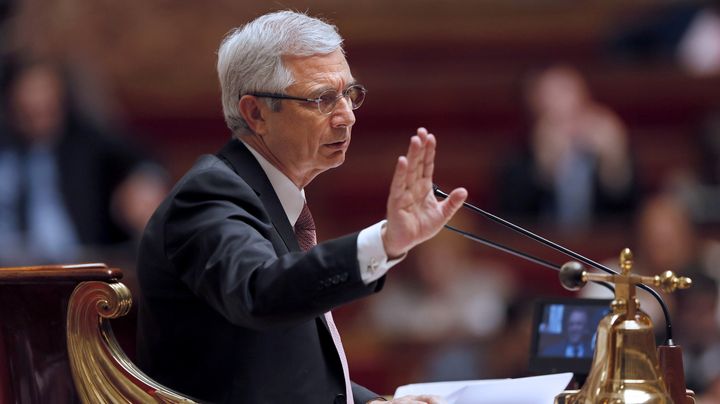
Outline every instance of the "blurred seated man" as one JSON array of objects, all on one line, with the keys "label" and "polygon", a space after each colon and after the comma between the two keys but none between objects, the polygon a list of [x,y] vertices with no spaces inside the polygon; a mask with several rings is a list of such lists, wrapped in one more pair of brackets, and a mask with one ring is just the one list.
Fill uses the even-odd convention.
[{"label": "blurred seated man", "polygon": [[679,274],[686,275],[704,272],[702,260],[703,250],[703,242],[685,204],[673,194],[661,193],[644,202],[637,216],[636,225],[636,233],[637,243],[639,247],[636,260],[637,272],[650,276],[655,275],[667,270],[671,270]]},{"label": "blurred seated man", "polygon": [[533,117],[529,148],[506,167],[501,179],[501,210],[517,216],[534,217],[568,228],[586,225],[598,217],[631,213],[635,203],[635,191],[633,167],[625,128],[619,119],[612,111],[593,100],[584,80],[578,71],[568,66],[555,66],[539,73],[527,88],[527,101]]},{"label": "blurred seated man", "polygon": [[[418,345],[423,347],[422,354],[415,356],[413,366],[422,369],[417,377],[423,380],[467,380],[493,376],[485,360],[488,355],[484,342],[499,333],[504,322],[506,303],[514,289],[508,268],[494,261],[475,257],[473,251],[476,245],[450,232],[444,232],[415,249],[411,267],[404,277],[396,277],[386,287],[382,294],[372,300],[367,311],[368,318],[361,320],[360,329],[370,325],[385,345],[384,355],[391,356],[396,353],[398,345]],[[411,368],[410,363],[402,366],[403,370]],[[464,221],[462,227],[467,229],[469,221]]]},{"label": "blurred seated man", "polygon": [[674,327],[676,331],[675,341],[683,347],[683,356],[686,384],[703,398],[705,394],[713,396],[716,401],[720,396],[717,391],[720,386],[720,328],[716,317],[718,301],[718,284],[714,279],[702,273],[691,273],[693,284],[692,288],[677,294],[677,303]]},{"label": "blurred seated man", "polygon": [[[143,300],[139,313],[138,347],[140,366],[150,376],[176,390],[211,402],[264,403],[364,403],[377,400],[378,395],[350,381],[348,365],[330,309],[376,292],[383,286],[385,272],[414,246],[434,236],[460,207],[468,192],[456,188],[444,202],[436,201],[431,190],[436,138],[421,127],[411,139],[407,155],[399,157],[389,193],[386,220],[355,233],[316,245],[315,227],[303,190],[320,173],[343,164],[350,141],[355,109],[362,105],[366,91],[354,78],[343,53],[342,40],[334,26],[300,13],[285,11],[264,15],[229,33],[217,53],[224,116],[233,138],[215,155],[203,155],[192,169],[180,180],[152,217],[141,241],[138,270]],[[429,396],[395,400],[399,402],[437,402]]]},{"label": "blurred seated man", "polygon": [[[664,192],[652,196],[642,203],[635,218],[634,229],[633,255],[634,255],[633,273],[646,276],[658,275],[669,269],[679,275],[692,277],[696,274],[705,272],[703,257],[705,255],[703,243],[685,205],[674,195]],[[648,293],[640,292],[636,294],[641,308],[652,319],[657,343],[664,342],[666,335],[664,313],[654,297]],[[594,298],[613,299],[615,294],[606,288],[594,283],[589,283],[580,290],[579,295],[585,298]],[[672,319],[676,318],[675,302],[679,295],[686,292],[666,293],[659,291],[669,310]],[[606,259],[601,263],[617,271],[620,270],[617,255]]]},{"label": "blurred seated man", "polygon": [[105,134],[81,111],[68,83],[58,67],[49,62],[19,62],[12,74],[6,104],[7,118],[0,130],[0,264],[7,265],[61,263],[79,259],[84,248],[111,245],[125,241],[141,231],[150,215],[164,195],[166,188],[162,170],[151,164],[119,139]]}]

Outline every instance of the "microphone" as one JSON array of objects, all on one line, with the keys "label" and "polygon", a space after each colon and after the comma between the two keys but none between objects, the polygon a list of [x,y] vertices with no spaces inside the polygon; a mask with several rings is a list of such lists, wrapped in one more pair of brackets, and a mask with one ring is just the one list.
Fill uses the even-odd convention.
[{"label": "microphone", "polygon": [[[619,273],[604,265],[600,264],[569,249],[542,237],[528,230],[466,202],[463,202],[463,207],[488,219],[527,237],[537,242],[585,264],[591,267],[612,274],[617,275]],[[483,244],[531,261],[547,267],[560,270],[558,266],[543,260],[532,257],[509,248],[473,235],[464,231],[462,234],[466,237]],[[664,301],[657,291],[643,284],[638,284],[637,287],[644,290],[652,295],[658,302],[663,312],[666,324],[666,345],[673,345],[672,338],[672,326],[668,308]],[[436,184],[432,184],[434,196],[444,199],[448,197],[448,193],[443,192]],[[571,265],[574,270],[572,277],[577,277],[577,269],[582,267],[578,262]],[[565,277],[569,277],[569,274],[565,274],[563,280],[563,286],[567,287],[565,283]],[[571,282],[578,282],[572,279],[567,280]],[[571,286],[573,284],[568,282],[567,286]],[[470,235],[471,237],[466,236],[463,233]],[[452,228],[453,231],[457,229]]]}]

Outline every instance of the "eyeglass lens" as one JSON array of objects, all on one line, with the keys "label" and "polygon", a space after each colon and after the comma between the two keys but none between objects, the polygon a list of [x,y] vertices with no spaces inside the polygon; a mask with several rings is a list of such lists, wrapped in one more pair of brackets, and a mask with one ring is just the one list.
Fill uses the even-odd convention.
[{"label": "eyeglass lens", "polygon": [[318,97],[319,101],[318,106],[321,112],[325,114],[331,113],[334,109],[338,101],[343,97],[347,97],[351,104],[352,109],[354,110],[360,107],[364,101],[366,90],[360,86],[351,86],[344,91],[342,95],[333,90],[330,90],[323,93]]}]

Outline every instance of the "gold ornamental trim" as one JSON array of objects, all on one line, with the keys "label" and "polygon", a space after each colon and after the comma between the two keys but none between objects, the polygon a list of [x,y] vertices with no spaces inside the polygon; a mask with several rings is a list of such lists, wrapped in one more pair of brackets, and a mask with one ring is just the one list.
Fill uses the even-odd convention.
[{"label": "gold ornamental trim", "polygon": [[81,282],[73,292],[68,305],[67,324],[67,345],[72,374],[78,395],[83,403],[194,403],[194,401],[154,381],[137,368],[127,357],[115,338],[108,320],[126,315],[129,311],[132,304],[131,292],[123,283],[110,283],[98,281]]}]

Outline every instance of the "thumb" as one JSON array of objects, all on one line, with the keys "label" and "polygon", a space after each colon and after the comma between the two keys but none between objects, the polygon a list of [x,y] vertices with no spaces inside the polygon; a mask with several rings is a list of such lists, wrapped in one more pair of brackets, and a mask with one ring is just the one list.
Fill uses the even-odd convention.
[{"label": "thumb", "polygon": [[468,194],[467,190],[464,188],[456,188],[449,194],[445,201],[442,202],[442,212],[444,217],[447,222],[452,217],[462,205],[467,198]]}]

